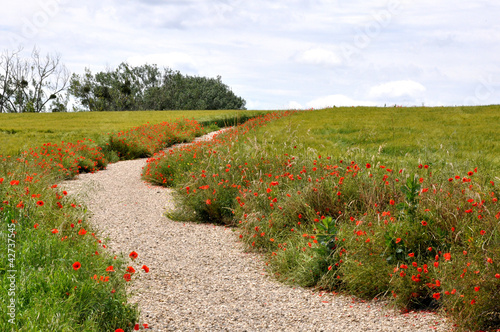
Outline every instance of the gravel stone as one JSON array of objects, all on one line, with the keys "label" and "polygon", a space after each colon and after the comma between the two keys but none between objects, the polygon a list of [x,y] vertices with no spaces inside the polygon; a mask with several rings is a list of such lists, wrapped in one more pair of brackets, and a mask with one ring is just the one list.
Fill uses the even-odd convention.
[{"label": "gravel stone", "polygon": [[[76,179],[64,182],[62,186],[72,195],[77,195],[88,208],[91,214],[89,220],[102,239],[106,237],[109,250],[126,255],[134,250],[140,255],[133,265],[139,267],[145,264],[150,268],[150,273],[139,273],[130,284],[131,302],[138,303],[141,314],[140,323],[148,323],[151,331],[388,331],[451,331],[451,324],[445,317],[429,312],[411,312],[403,315],[389,308],[387,302],[363,302],[350,297],[281,284],[265,273],[263,257],[253,253],[246,253],[237,235],[231,228],[206,224],[175,222],[163,216],[166,210],[174,207],[170,189],[151,185],[141,180],[140,175],[147,159],[139,159],[111,164],[106,169],[93,174],[81,174]],[[210,134],[198,139],[210,139]]]}]

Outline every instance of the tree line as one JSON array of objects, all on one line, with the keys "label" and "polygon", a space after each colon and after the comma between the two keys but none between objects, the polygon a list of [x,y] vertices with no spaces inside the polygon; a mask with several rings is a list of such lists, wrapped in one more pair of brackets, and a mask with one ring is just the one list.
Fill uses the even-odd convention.
[{"label": "tree line", "polygon": [[72,111],[115,111],[138,110],[206,110],[229,109],[245,109],[245,99],[235,95],[229,87],[223,83],[220,76],[212,78],[184,75],[177,71],[167,68],[160,69],[157,65],[132,66],[123,62],[115,69],[109,69],[93,74],[87,67],[84,74],[70,74],[66,67],[62,64],[60,54],[41,56],[37,49],[33,50],[30,58],[21,58],[22,48],[12,52],[4,51],[0,56],[0,113],[45,112],[68,112],[68,105],[71,99]]}]

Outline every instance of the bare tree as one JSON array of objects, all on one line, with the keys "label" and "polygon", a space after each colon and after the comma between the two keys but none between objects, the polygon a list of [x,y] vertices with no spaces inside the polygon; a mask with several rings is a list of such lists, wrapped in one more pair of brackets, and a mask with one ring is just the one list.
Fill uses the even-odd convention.
[{"label": "bare tree", "polygon": [[0,112],[44,112],[51,101],[58,104],[57,106],[60,110],[61,101],[65,98],[61,97],[62,92],[67,89],[69,82],[70,74],[66,67],[61,63],[61,56],[58,54],[52,55],[48,54],[42,58],[38,49],[34,48],[30,59],[24,59],[20,57],[21,48],[13,52],[5,51],[0,57]]}]

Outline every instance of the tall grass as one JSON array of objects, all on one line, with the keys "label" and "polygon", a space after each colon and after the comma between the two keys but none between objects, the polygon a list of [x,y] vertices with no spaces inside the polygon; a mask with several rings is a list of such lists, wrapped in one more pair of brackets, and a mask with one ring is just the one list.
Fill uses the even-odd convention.
[{"label": "tall grass", "polygon": [[[0,155],[0,294],[4,308],[0,321],[0,331],[113,331],[119,328],[130,331],[137,322],[139,314],[136,305],[127,304],[126,283],[137,275],[148,272],[148,267],[138,265],[127,257],[117,257],[111,254],[87,221],[86,208],[58,188],[58,182],[84,172],[96,172],[118,158],[129,159],[151,154],[176,142],[185,141],[204,133],[207,129],[195,121],[184,118],[175,122],[148,124],[109,135],[104,134],[96,140],[86,138],[73,142],[46,142],[39,146],[31,147],[14,157]],[[224,114],[219,119],[227,119]]]},{"label": "tall grass", "polygon": [[[500,328],[500,209],[498,202],[499,160],[497,107],[414,109],[345,108],[282,114],[241,126],[220,136],[212,143],[194,145],[151,158],[143,176],[151,181],[175,187],[182,209],[170,214],[178,218],[237,225],[241,238],[250,249],[266,253],[270,272],[284,282],[346,292],[364,298],[387,297],[404,310],[428,308],[440,310],[452,317],[460,330]],[[493,142],[485,144],[484,133]]]}]

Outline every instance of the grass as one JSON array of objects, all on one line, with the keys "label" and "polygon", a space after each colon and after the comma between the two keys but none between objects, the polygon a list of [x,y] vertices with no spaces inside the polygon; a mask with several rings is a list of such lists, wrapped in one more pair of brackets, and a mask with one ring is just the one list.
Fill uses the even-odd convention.
[{"label": "grass", "polygon": [[98,141],[103,138],[103,134],[122,131],[146,123],[156,124],[165,121],[171,121],[183,117],[190,119],[195,117],[201,124],[217,122],[222,125],[225,120],[236,118],[246,119],[246,117],[262,112],[242,111],[142,111],[138,112],[128,111],[124,112],[88,112],[66,113],[23,113],[19,114],[5,113],[0,114],[0,155],[10,155],[14,156],[32,147],[40,146],[45,143],[50,142],[57,143],[61,141],[72,142],[86,138]]},{"label": "grass", "polygon": [[213,142],[196,144],[151,158],[143,174],[149,181],[175,187],[180,209],[169,214],[179,219],[216,222],[238,226],[238,233],[249,248],[267,255],[269,272],[284,282],[344,292],[364,298],[385,297],[403,310],[435,309],[449,315],[459,330],[500,329],[500,209],[498,203],[500,175],[498,106],[461,108],[337,108],[315,111],[291,112],[254,119],[218,137]]},{"label": "grass", "polygon": [[[108,251],[105,244],[87,221],[86,208],[58,187],[57,183],[83,172],[94,172],[105,167],[111,161],[152,155],[162,148],[176,142],[189,140],[204,133],[211,128],[217,128],[225,122],[234,122],[227,111],[211,114],[203,113],[202,121],[206,121],[208,129],[194,120],[184,118],[174,121],[144,125],[106,134],[97,135],[96,128],[92,126],[93,121],[111,121],[116,113],[86,114],[92,119],[87,122],[83,121],[82,115],[22,114],[9,117],[11,127],[15,119],[19,128],[25,123],[24,130],[9,129],[10,135],[17,135],[16,140],[26,136],[29,127],[33,131],[54,131],[55,141],[23,149],[20,154],[13,156],[0,156],[0,296],[6,307],[0,319],[0,331],[113,331],[119,328],[129,331],[138,323],[139,313],[136,306],[127,303],[126,283],[149,270],[133,257],[117,257]],[[77,141],[56,142],[67,134],[64,128],[74,135],[80,133],[63,121],[70,121],[74,127],[76,121],[87,123]],[[106,128],[123,128],[124,122],[108,123]],[[169,112],[170,120],[186,112]],[[142,119],[137,112],[129,115]],[[233,115],[237,119],[242,115]]]}]

